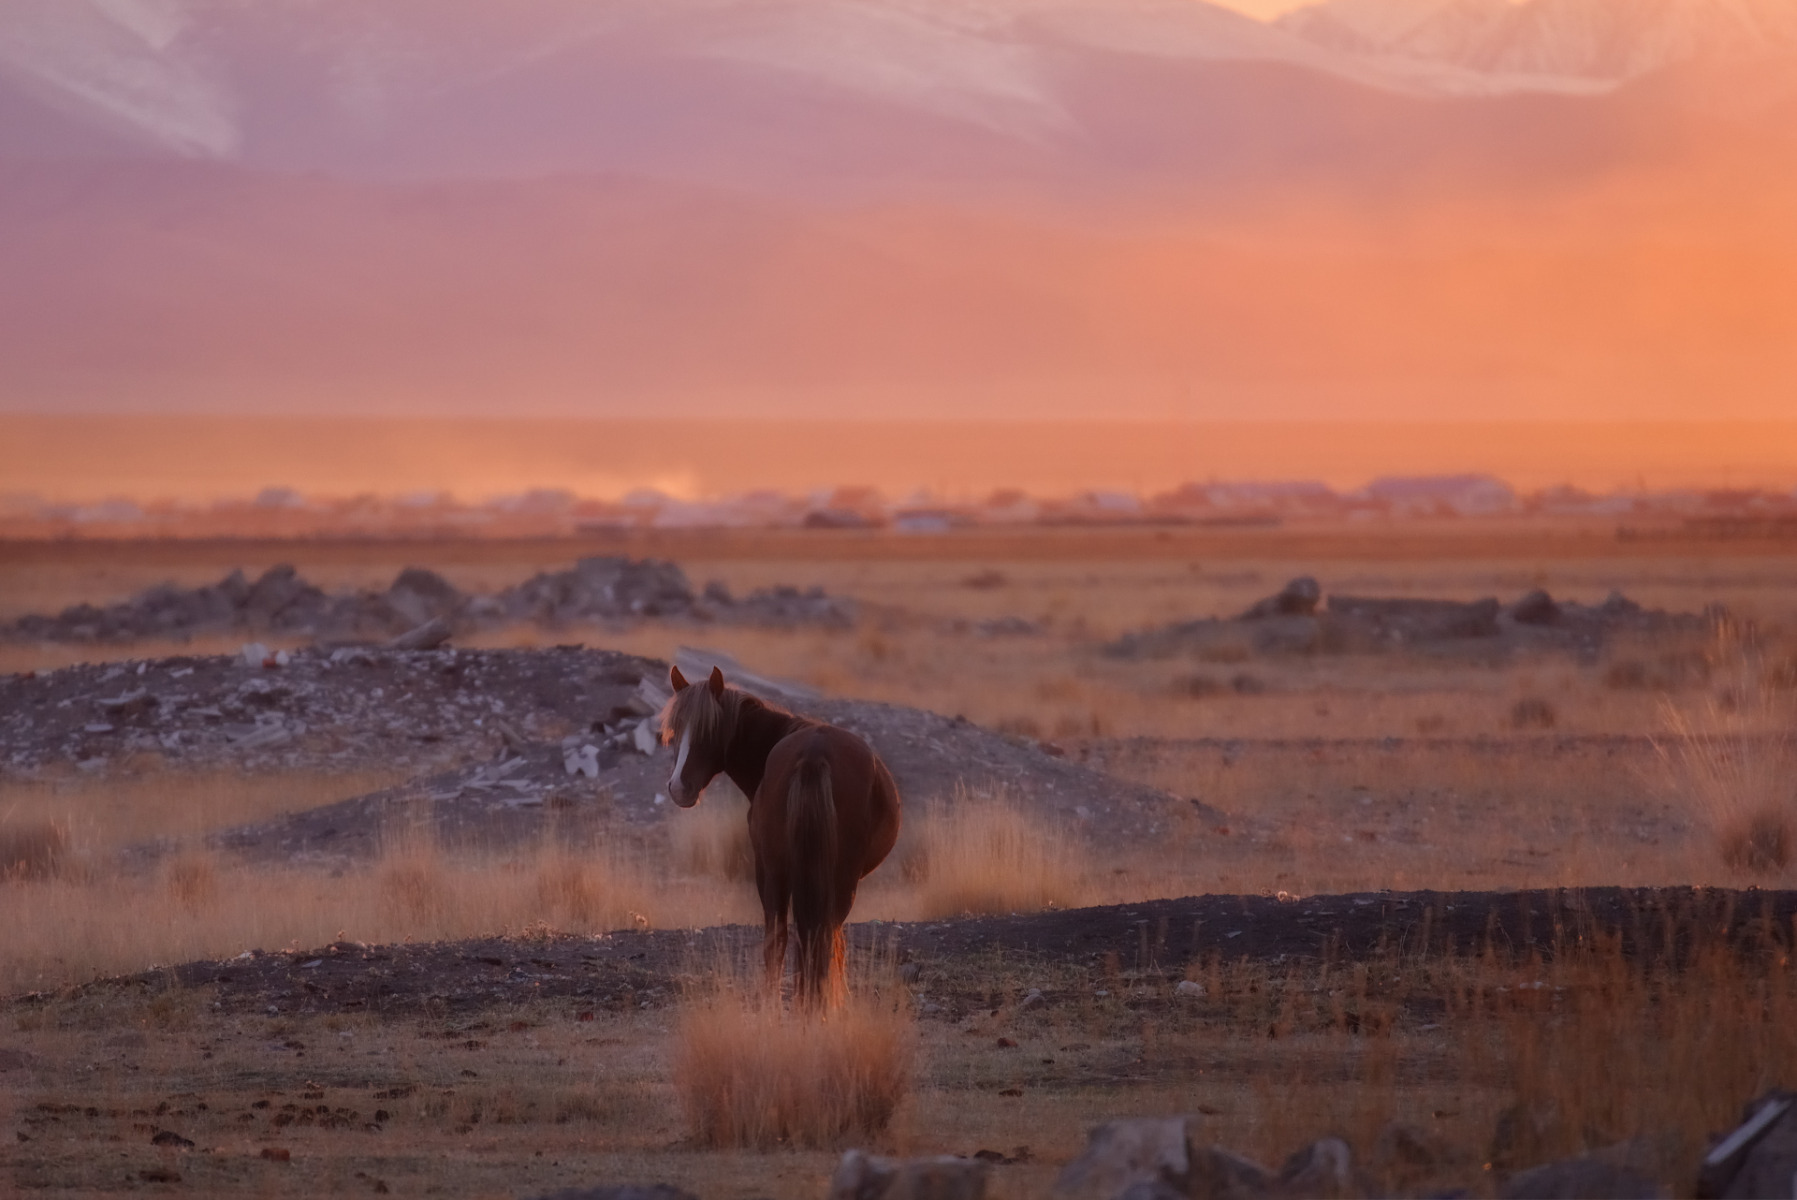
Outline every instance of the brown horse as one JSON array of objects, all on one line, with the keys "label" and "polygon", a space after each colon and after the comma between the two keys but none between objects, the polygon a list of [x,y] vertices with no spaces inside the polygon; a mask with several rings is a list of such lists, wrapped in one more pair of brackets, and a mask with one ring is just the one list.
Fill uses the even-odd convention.
[{"label": "brown horse", "polygon": [[896,842],[900,820],[900,798],[889,770],[861,738],[842,729],[785,712],[739,690],[726,687],[721,671],[714,668],[705,686],[691,686],[676,666],[669,675],[675,692],[661,716],[664,741],[677,747],[677,760],[667,786],[668,796],[681,808],[692,808],[715,775],[725,772],[750,800],[749,830],[765,924],[764,959],[770,984],[777,988],[783,972],[788,938],[788,909],[798,937],[797,995],[806,1005],[834,1007],[844,996],[844,939],[842,932],[860,881],[883,861]]}]

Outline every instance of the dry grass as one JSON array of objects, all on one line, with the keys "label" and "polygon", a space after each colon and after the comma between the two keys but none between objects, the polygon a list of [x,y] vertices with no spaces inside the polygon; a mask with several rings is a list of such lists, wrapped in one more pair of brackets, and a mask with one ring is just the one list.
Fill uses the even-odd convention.
[{"label": "dry grass", "polygon": [[1669,738],[1659,745],[1667,786],[1710,832],[1720,859],[1731,872],[1763,881],[1777,880],[1790,869],[1797,844],[1797,705],[1787,691],[1768,684],[1758,660],[1738,655],[1722,692],[1697,703],[1668,701],[1664,709]]},{"label": "dry grass", "polygon": [[[1675,973],[1630,964],[1614,951],[1578,956],[1546,973],[1545,982],[1559,1002],[1549,1016],[1512,1011],[1504,1021],[1505,1053],[1514,1091],[1516,1117],[1501,1130],[1511,1165],[1527,1165],[1640,1139],[1666,1177],[1692,1171],[1710,1133],[1731,1126],[1746,1100],[1788,1082],[1797,1070],[1797,987],[1780,951],[1760,963],[1712,945]],[[1676,1194],[1690,1194],[1694,1178],[1676,1178]]]},{"label": "dry grass", "polygon": [[164,839],[188,839],[219,829],[253,823],[319,807],[391,786],[406,777],[403,773],[380,771],[259,775],[221,769],[194,771],[169,768],[152,763],[99,777],[77,774],[37,779],[0,779],[0,827],[18,827],[49,822],[65,827],[73,853],[91,854],[138,843]]},{"label": "dry grass", "polygon": [[0,924],[0,993],[44,989],[168,963],[229,957],[250,949],[317,946],[342,939],[379,943],[463,938],[545,930],[589,935],[629,927],[706,925],[746,917],[750,900],[695,879],[674,886],[638,866],[604,854],[580,855],[550,843],[505,856],[451,855],[426,842],[402,839],[376,863],[335,874],[249,863],[198,850],[181,850],[148,875],[95,871],[0,884],[8,920]]},{"label": "dry grass", "polygon": [[[1520,1164],[1643,1135],[1678,1189],[1697,1149],[1763,1086],[1797,1077],[1797,987],[1787,961],[1701,951],[1677,974],[1600,945],[1550,963],[1498,959],[1191,965],[1203,996],[1179,996],[1156,971],[990,958],[923,963],[921,1022],[898,997],[816,1024],[720,986],[670,1010],[543,1005],[442,1021],[213,1014],[207,988],[107,1001],[108,990],[18,1008],[8,1040],[37,1064],[0,1075],[0,1109],[32,1117],[12,1182],[45,1190],[99,1191],[171,1157],[134,1128],[150,1111],[213,1151],[180,1157],[193,1189],[301,1197],[386,1178],[396,1191],[479,1195],[659,1178],[717,1197],[820,1194],[834,1155],[792,1147],[869,1138],[900,1154],[1033,1148],[1034,1160],[995,1172],[996,1197],[1039,1196],[1098,1120],[1203,1110],[1206,1138],[1273,1164],[1314,1136],[1344,1134],[1386,1190],[1494,1186],[1484,1163]],[[630,548],[680,558],[695,582],[721,576],[734,588],[808,583],[913,613],[838,632],[717,628],[706,639],[767,673],[1063,741],[1070,755],[1232,813],[1228,836],[1176,812],[1148,832],[1160,850],[1111,855],[1072,832],[1035,829],[1014,804],[968,798],[908,827],[906,843],[864,890],[856,917],[913,917],[1199,893],[1730,882],[1779,853],[1751,819],[1797,772],[1747,692],[1681,645],[1623,646],[1612,664],[1535,663],[1495,668],[1408,659],[1117,663],[1095,645],[1130,628],[1238,610],[1302,572],[1347,592],[1475,597],[1539,587],[1590,600],[1617,586],[1647,605],[1691,612],[1714,600],[1789,625],[1791,572],[1784,559],[1740,560],[1719,576],[1709,561],[1665,555],[1494,559],[1452,539],[1402,561],[1330,548],[1278,561],[1252,539],[1108,558],[1110,539],[1082,534],[1074,546],[1042,539],[1014,555],[920,550],[904,560],[837,554],[795,537],[775,553],[735,553],[719,536],[709,558],[670,542]],[[396,838],[380,860],[338,874],[248,864],[195,848],[203,831],[329,803],[392,781],[377,776],[257,779],[151,770],[136,776],[0,783],[0,815],[34,867],[0,886],[0,993],[48,987],[169,962],[349,939],[376,942],[756,920],[739,815],[719,794],[666,820],[667,842],[590,856],[551,842],[519,851],[454,854],[424,838]],[[404,552],[483,589],[566,564],[565,547],[492,548],[493,562],[425,544]],[[1668,689],[1697,736],[1652,753],[1552,751],[1560,735],[1655,731]],[[171,573],[157,564],[111,567],[103,576],[38,580],[29,608],[128,594]],[[167,647],[0,647],[0,670],[237,646],[234,639]],[[315,1089],[334,1107],[392,1111],[385,1136],[270,1120]],[[401,563],[322,561],[357,549],[298,546],[307,574],[331,585],[381,586]],[[593,643],[667,657],[691,629],[651,625],[589,632]],[[154,869],[126,876],[106,867],[107,850],[165,836],[180,844]],[[1391,1122],[1418,1129],[1436,1157],[1431,1173],[1377,1151]],[[982,638],[953,625],[1012,615],[1041,623],[1038,637]],[[1767,704],[1790,702],[1789,646],[1767,653]],[[526,629],[479,640],[507,646],[566,642],[578,633]],[[1096,734],[1210,740],[1153,746],[1081,742]],[[183,564],[183,581],[212,581],[235,563]],[[1229,751],[1217,738],[1319,739]],[[56,1119],[43,1104],[97,1106],[102,1116]],[[260,1145],[292,1147],[290,1164],[259,1159]],[[1050,998],[1026,1009],[1016,1001],[1031,986]]]},{"label": "dry grass", "polygon": [[70,840],[66,823],[50,820],[29,820],[0,823],[0,881],[45,879],[60,874],[70,861]]},{"label": "dry grass", "polygon": [[823,1016],[792,1006],[735,974],[721,976],[682,1013],[674,1038],[672,1079],[693,1140],[702,1146],[725,1148],[828,1147],[867,1143],[883,1136],[911,1084],[914,1032],[909,999],[901,990],[866,984],[850,989],[846,1003]]},{"label": "dry grass", "polygon": [[945,916],[1037,911],[1044,908],[1077,906],[1083,897],[1088,870],[1083,852],[1067,833],[1047,823],[1009,796],[978,795],[962,791],[951,803],[937,807],[899,853],[901,874],[914,885],[916,915],[926,919]]},{"label": "dry grass", "polygon": [[[1315,1136],[1345,1136],[1381,1194],[1490,1193],[1505,1170],[1641,1136],[1633,1152],[1680,1195],[1707,1134],[1731,1126],[1746,1098],[1797,1073],[1797,983],[1774,938],[1765,952],[1727,953],[1699,943],[1678,972],[1663,961],[1632,961],[1601,939],[1548,962],[1495,954],[1453,959],[1382,956],[1363,962],[1191,963],[1202,997],[1179,996],[1160,972],[1073,961],[997,960],[983,954],[929,961],[922,985],[950,1011],[913,1022],[902,1000],[874,1009],[872,1033],[843,1030],[834,1067],[817,1047],[835,1031],[749,999],[724,972],[677,1009],[624,1007],[586,1019],[589,1002],[546,1002],[440,1018],[331,1014],[273,1019],[211,1012],[208,990],[98,989],[12,1010],[8,1044],[33,1056],[34,1067],[0,1074],[0,1097],[33,1140],[15,1148],[16,1182],[47,1190],[99,1190],[172,1159],[195,1190],[293,1196],[322,1193],[359,1170],[405,1194],[485,1195],[624,1181],[668,1181],[716,1198],[821,1194],[837,1148],[848,1141],[906,1155],[1028,1149],[1029,1161],[994,1171],[993,1200],[1041,1196],[1096,1122],[1124,1116],[1203,1112],[1203,1138],[1273,1165]],[[144,1120],[180,1131],[211,1152],[171,1155],[145,1144]],[[853,1100],[854,1078],[894,1080],[909,1044],[909,1087],[873,1089]],[[359,1123],[335,1129],[313,1106],[359,1112]],[[275,1166],[258,1157],[261,1145],[291,1148],[292,1161]],[[1045,988],[1049,1001],[1025,1008],[1014,1002],[1026,985]],[[876,1133],[846,1128],[886,1107],[893,1104]],[[379,1109],[390,1113],[379,1137],[360,1126]],[[731,1123],[732,1111],[784,1118]],[[791,1079],[827,1080],[804,1091]]]},{"label": "dry grass", "polygon": [[754,862],[747,821],[748,802],[726,777],[721,776],[708,787],[696,808],[670,814],[667,825],[673,866],[678,871],[693,876],[719,879],[731,883],[745,883],[754,879]]}]

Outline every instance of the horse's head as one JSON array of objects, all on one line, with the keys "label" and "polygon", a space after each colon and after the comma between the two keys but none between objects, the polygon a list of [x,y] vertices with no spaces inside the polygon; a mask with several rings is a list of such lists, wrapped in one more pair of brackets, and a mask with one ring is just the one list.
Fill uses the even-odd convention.
[{"label": "horse's head", "polygon": [[724,676],[715,666],[704,686],[691,686],[676,665],[669,673],[674,693],[661,715],[663,741],[677,747],[675,764],[667,785],[667,794],[680,808],[694,807],[704,789],[723,769],[732,732],[734,710],[725,694]]}]

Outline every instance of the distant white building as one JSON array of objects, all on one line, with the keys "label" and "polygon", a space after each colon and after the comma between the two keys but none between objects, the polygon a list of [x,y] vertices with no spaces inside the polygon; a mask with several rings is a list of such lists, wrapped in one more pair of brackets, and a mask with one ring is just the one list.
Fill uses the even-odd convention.
[{"label": "distant white building", "polygon": [[1413,515],[1488,515],[1512,511],[1518,506],[1515,492],[1506,482],[1487,475],[1468,474],[1462,475],[1411,477],[1381,477],[1363,488],[1363,495],[1386,506],[1394,513]]},{"label": "distant white building", "polygon": [[1323,508],[1337,499],[1332,489],[1320,481],[1299,480],[1295,481],[1248,481],[1222,482],[1205,485],[1204,494],[1212,505],[1221,508],[1269,508],[1279,510],[1302,508]]},{"label": "distant white building", "polygon": [[892,529],[898,533],[917,534],[943,533],[972,524],[968,515],[953,510],[937,508],[933,509],[910,509],[895,513],[892,518]]}]

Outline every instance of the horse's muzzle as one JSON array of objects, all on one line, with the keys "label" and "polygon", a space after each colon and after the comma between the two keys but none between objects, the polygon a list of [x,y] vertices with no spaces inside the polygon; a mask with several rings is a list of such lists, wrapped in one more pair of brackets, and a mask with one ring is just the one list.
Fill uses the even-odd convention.
[{"label": "horse's muzzle", "polygon": [[695,791],[689,793],[678,777],[670,778],[667,784],[666,793],[671,801],[678,807],[685,809],[694,807],[699,800],[699,793]]}]

